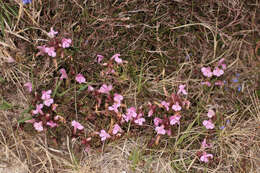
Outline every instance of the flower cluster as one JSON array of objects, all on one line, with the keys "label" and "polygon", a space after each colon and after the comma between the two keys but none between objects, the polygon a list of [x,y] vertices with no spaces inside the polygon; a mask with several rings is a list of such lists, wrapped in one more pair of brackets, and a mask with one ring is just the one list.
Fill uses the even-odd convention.
[{"label": "flower cluster", "polygon": [[[40,55],[42,56],[46,54],[51,57],[56,57],[57,53],[56,55],[56,50],[62,48],[67,48],[71,46],[72,42],[72,40],[68,38],[62,38],[61,40],[57,39],[53,40],[55,41],[50,42],[48,46],[45,45],[41,46],[37,46],[37,48],[39,51],[36,55],[36,56],[40,56]],[[53,30],[53,28],[51,28],[49,33],[46,34],[52,39],[58,34],[58,32]]]},{"label": "flower cluster", "polygon": [[[211,67],[203,67],[202,66],[201,71],[203,75],[204,76],[208,78],[210,78],[214,76],[219,77],[223,75],[224,74],[224,70],[226,70],[226,68],[227,68],[225,63],[224,62],[224,58],[220,59],[218,63],[212,72]],[[217,86],[223,86],[224,84],[224,82],[222,81],[216,81],[214,84]],[[205,81],[201,83],[204,85],[211,86],[211,83],[209,81]]]}]

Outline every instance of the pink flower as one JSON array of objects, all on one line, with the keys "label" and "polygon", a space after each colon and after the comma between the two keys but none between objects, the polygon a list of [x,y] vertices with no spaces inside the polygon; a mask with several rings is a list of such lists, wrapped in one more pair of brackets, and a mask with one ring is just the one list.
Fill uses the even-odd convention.
[{"label": "pink flower", "polygon": [[186,85],[181,85],[180,84],[179,89],[177,93],[178,94],[183,93],[181,94],[187,95],[187,91],[185,89]]},{"label": "pink flower", "polygon": [[142,126],[140,125],[144,125],[142,124],[146,121],[145,120],[144,118],[139,118],[134,121],[134,122],[139,125]]},{"label": "pink flower", "polygon": [[114,100],[115,102],[120,104],[123,99],[123,96],[119,94],[115,93],[114,96]]},{"label": "pink flower", "polygon": [[24,87],[26,87],[29,93],[32,91],[32,83],[30,82],[28,82],[24,84]]},{"label": "pink flower", "polygon": [[15,59],[11,57],[8,57],[6,61],[8,63],[14,63],[15,61]]},{"label": "pink flower", "polygon": [[165,101],[162,101],[161,104],[162,105],[166,108],[167,112],[169,109],[170,103]]},{"label": "pink flower", "polygon": [[212,160],[213,156],[212,154],[208,154],[205,152],[203,152],[203,154],[200,158],[201,161],[206,163],[209,162],[209,158],[211,158]]},{"label": "pink flower", "polygon": [[46,105],[48,107],[55,101],[51,98],[49,99],[44,100],[44,105]]},{"label": "pink flower", "polygon": [[61,75],[60,80],[65,79],[69,78],[68,77],[65,69],[63,68],[58,71],[62,74]]},{"label": "pink flower", "polygon": [[88,89],[89,93],[90,91],[94,91],[94,88],[90,85],[89,84]]},{"label": "pink flower", "polygon": [[170,136],[172,135],[171,129],[167,129],[169,130],[166,130],[167,135]]},{"label": "pink flower", "polygon": [[164,125],[160,125],[162,126],[157,126],[155,129],[155,131],[157,132],[158,136],[159,134],[164,135],[166,134],[166,130],[164,129]]},{"label": "pink flower", "polygon": [[127,111],[126,115],[124,114],[122,115],[125,121],[128,122],[129,120],[133,120],[132,119],[137,117],[136,108],[135,107],[131,107],[127,109]]},{"label": "pink flower", "polygon": [[216,81],[215,84],[217,86],[224,86],[224,82],[222,81]]},{"label": "pink flower", "polygon": [[54,38],[57,33],[58,35],[58,32],[53,30],[53,27],[51,27],[50,31],[47,35],[51,38]]},{"label": "pink flower", "polygon": [[163,121],[163,120],[157,117],[155,117],[154,120],[154,124],[155,126],[159,126],[159,123],[160,125]]},{"label": "pink flower", "polygon": [[56,123],[52,121],[48,121],[46,124],[52,128],[57,126],[57,123]]},{"label": "pink flower", "polygon": [[211,85],[211,83],[207,81],[200,83],[203,85],[207,85],[209,88]]},{"label": "pink flower", "polygon": [[109,86],[105,84],[104,83],[98,91],[98,92],[102,93],[109,94],[109,93],[112,89],[112,85],[109,85]]},{"label": "pink flower", "polygon": [[218,77],[224,74],[224,71],[221,69],[217,67],[216,67],[213,72],[213,76],[214,75]]},{"label": "pink flower", "polygon": [[41,109],[43,108],[43,104],[38,104],[40,105],[36,105],[36,109],[31,112],[35,115],[39,113],[42,115],[43,115],[43,113]]},{"label": "pink flower", "polygon": [[112,56],[111,59],[114,59],[118,64],[122,64],[123,62],[121,58],[119,58],[120,54],[116,54]]},{"label": "pink flower", "polygon": [[203,149],[208,148],[209,148],[213,145],[210,144],[207,144],[206,142],[206,138],[205,137],[201,145],[201,146]]},{"label": "pink flower", "polygon": [[86,81],[85,77],[81,74],[77,74],[75,79],[76,79],[77,82],[81,84],[81,83],[85,83]]},{"label": "pink flower", "polygon": [[61,47],[66,48],[70,47],[71,43],[73,42],[71,41],[73,40],[64,38],[60,41],[62,42]]},{"label": "pink flower", "polygon": [[210,108],[207,114],[208,117],[211,118],[214,116],[215,116],[215,112],[211,109]]},{"label": "pink flower", "polygon": [[173,106],[172,104],[172,109],[175,111],[180,111],[181,109],[181,107],[177,101]]},{"label": "pink flower", "polygon": [[219,60],[218,65],[219,66],[221,66],[224,71],[227,67],[226,66],[226,64],[224,64],[224,58],[223,58]]},{"label": "pink flower", "polygon": [[119,125],[117,124],[115,124],[112,132],[115,136],[118,132],[123,132],[123,131]]},{"label": "pink flower", "polygon": [[180,120],[181,116],[179,115],[176,115],[172,116],[169,118],[171,126],[172,125],[173,125],[177,123],[178,124],[180,124]]},{"label": "pink flower", "polygon": [[214,129],[215,126],[214,125],[211,120],[205,120],[204,119],[203,124],[206,128],[207,129]]},{"label": "pink flower", "polygon": [[43,55],[46,53],[46,46],[44,45],[42,46],[37,46],[37,49],[39,49],[39,51],[36,55],[36,56]]},{"label": "pink flower", "polygon": [[79,130],[83,130],[84,128],[80,123],[74,120],[73,120],[71,124],[74,128],[74,129],[73,133],[76,134],[77,128]]},{"label": "pink flower", "polygon": [[43,131],[42,121],[38,122],[39,123],[35,122],[34,123],[33,125],[35,129],[36,130],[39,132]]},{"label": "pink flower", "polygon": [[105,57],[101,55],[97,55],[97,61],[100,65],[100,63],[104,58]]},{"label": "pink flower", "polygon": [[135,107],[131,107],[127,109],[127,115],[131,116],[132,118],[136,118],[137,117],[136,108]]},{"label": "pink flower", "polygon": [[50,90],[46,91],[42,91],[42,95],[41,98],[42,100],[46,100],[51,98],[51,95],[49,95],[53,92]]},{"label": "pink flower", "polygon": [[100,138],[101,136],[101,141],[105,141],[106,139],[111,137],[105,130],[101,130],[99,134]]},{"label": "pink flower", "polygon": [[54,57],[56,56],[55,48],[53,47],[47,47],[46,46],[45,51],[49,56]]},{"label": "pink flower", "polygon": [[201,71],[205,77],[210,77],[208,78],[212,77],[213,73],[212,75],[211,68],[209,67],[203,67],[202,66]]},{"label": "pink flower", "polygon": [[58,105],[59,104],[52,104],[52,111],[55,111]]},{"label": "pink flower", "polygon": [[154,111],[153,109],[150,109],[148,113],[148,117],[151,117],[153,115]]},{"label": "pink flower", "polygon": [[108,107],[108,108],[110,111],[114,111],[114,112],[118,113],[118,107],[120,107],[120,104],[116,103],[112,104],[114,105]]}]

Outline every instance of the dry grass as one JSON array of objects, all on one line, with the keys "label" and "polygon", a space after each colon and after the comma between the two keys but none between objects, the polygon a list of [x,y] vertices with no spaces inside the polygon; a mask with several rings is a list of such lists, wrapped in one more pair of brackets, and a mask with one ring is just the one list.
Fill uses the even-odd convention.
[{"label": "dry grass", "polygon": [[[260,4],[259,0],[240,1],[232,0],[216,1],[139,1],[82,1],[78,0],[68,1],[49,1],[35,0],[30,4],[25,6],[18,0],[4,2],[0,0],[0,24],[2,29],[0,35],[0,95],[2,99],[0,114],[0,172],[10,172],[29,173],[42,172],[46,173],[63,172],[140,172],[226,172],[235,173],[240,172],[255,173],[260,172],[260,71],[259,50],[260,33],[259,12]],[[17,126],[19,119],[31,115],[25,110],[32,106],[33,95],[27,94],[22,85],[28,81],[32,81],[36,92],[49,88],[55,88],[58,74],[56,68],[65,67],[71,74],[80,72],[87,75],[88,82],[98,85],[105,81],[113,83],[118,91],[122,92],[128,105],[140,106],[148,101],[159,101],[165,98],[170,93],[175,92],[180,84],[186,84],[189,94],[187,98],[191,101],[191,107],[185,114],[181,124],[171,137],[162,137],[158,146],[149,146],[154,134],[151,127],[137,133],[129,131],[121,138],[103,145],[97,144],[87,154],[80,144],[80,138],[72,139],[69,127],[64,131],[58,144],[46,133],[36,133]],[[74,47],[66,53],[63,58],[59,57],[54,60],[36,56],[37,51],[36,46],[46,43],[48,39],[46,35],[50,27],[54,27],[60,35],[72,38]],[[206,88],[200,85],[203,79],[200,73],[200,67],[208,65],[215,65],[220,58],[225,58],[228,67],[222,80],[228,81],[224,89],[214,87]],[[109,57],[115,53],[119,53],[129,62],[117,71],[117,76],[105,78],[100,75],[101,68],[94,63],[96,54],[101,54]],[[219,118],[215,131],[209,133],[201,124],[205,113],[209,107],[214,107],[217,111]],[[214,159],[208,164],[203,164],[199,161],[200,143],[205,136],[214,145],[210,152],[214,155]],[[57,96],[57,101],[64,114],[78,115],[77,104],[70,104],[70,100]],[[77,96],[72,82],[68,82],[62,90],[71,89],[64,95],[79,103],[91,102],[81,95]],[[85,122],[86,132],[93,132],[101,128],[99,123]],[[230,82],[239,72],[239,84]],[[226,125],[223,131],[217,128],[222,125]],[[10,63],[11,57],[16,61]],[[237,91],[239,85],[242,91]],[[226,124],[227,119],[230,123]]]}]

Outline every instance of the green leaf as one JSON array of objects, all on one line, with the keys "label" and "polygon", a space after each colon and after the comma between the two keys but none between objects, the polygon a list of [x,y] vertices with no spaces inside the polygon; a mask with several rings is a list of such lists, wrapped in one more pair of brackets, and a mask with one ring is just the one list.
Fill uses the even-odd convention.
[{"label": "green leaf", "polygon": [[13,107],[11,104],[2,99],[2,104],[0,106],[0,110],[6,110],[14,108]]}]

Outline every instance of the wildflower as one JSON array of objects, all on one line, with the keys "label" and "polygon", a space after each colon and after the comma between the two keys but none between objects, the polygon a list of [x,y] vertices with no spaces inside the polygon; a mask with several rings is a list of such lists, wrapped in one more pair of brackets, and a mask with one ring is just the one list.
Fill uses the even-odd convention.
[{"label": "wildflower", "polygon": [[46,124],[52,128],[57,126],[57,123],[56,123],[52,121],[48,121]]},{"label": "wildflower", "polygon": [[62,74],[61,75],[60,80],[65,79],[69,78],[68,77],[65,69],[63,68],[58,71]]},{"label": "wildflower", "polygon": [[42,91],[42,94],[41,99],[44,100],[50,99],[51,96],[49,95],[53,92],[50,90],[46,91]]},{"label": "wildflower", "polygon": [[172,125],[173,125],[177,123],[178,124],[180,124],[180,120],[181,116],[179,115],[176,115],[172,116],[169,118],[171,126]]},{"label": "wildflower", "polygon": [[239,82],[238,78],[234,78],[233,77],[232,82],[237,83]]},{"label": "wildflower", "polygon": [[8,57],[6,61],[8,63],[14,63],[15,61],[15,59],[11,57]]},{"label": "wildflower", "polygon": [[187,85],[181,85],[180,84],[179,89],[177,93],[178,94],[183,93],[181,94],[187,95],[187,91],[184,89],[186,86]]},{"label": "wildflower", "polygon": [[214,129],[215,126],[214,125],[211,120],[205,120],[204,119],[203,124],[206,128],[207,129]]},{"label": "wildflower", "polygon": [[46,105],[48,107],[55,101],[51,98],[44,100],[44,105]]},{"label": "wildflower", "polygon": [[166,134],[166,130],[164,129],[164,125],[160,125],[162,126],[157,126],[155,129],[155,130],[159,136],[161,133],[161,135],[165,135]]},{"label": "wildflower", "polygon": [[127,109],[127,113],[122,115],[122,116],[127,123],[129,120],[133,120],[132,119],[137,117],[137,115],[135,107],[131,107]]},{"label": "wildflower", "polygon": [[213,76],[214,75],[218,77],[224,74],[224,71],[221,69],[217,67],[216,67],[213,72]]},{"label": "wildflower", "polygon": [[52,111],[55,111],[58,105],[59,104],[52,104]]},{"label": "wildflower", "polygon": [[118,132],[123,132],[123,131],[119,125],[117,124],[115,124],[112,132],[115,136]]},{"label": "wildflower", "polygon": [[135,107],[131,107],[127,109],[127,115],[129,115],[131,117],[136,118],[137,117],[136,108]]},{"label": "wildflower", "polygon": [[223,125],[224,126],[220,126],[219,129],[222,130],[226,127]]},{"label": "wildflower", "polygon": [[214,110],[210,109],[209,108],[207,115],[210,119],[211,118],[214,116],[215,116],[215,114]]},{"label": "wildflower", "polygon": [[224,86],[224,82],[222,81],[216,81],[215,84],[217,86]]},{"label": "wildflower", "polygon": [[77,82],[81,84],[81,83],[85,83],[86,81],[85,77],[81,74],[79,74],[81,73],[77,74],[75,79],[76,79]]},{"label": "wildflower", "polygon": [[97,55],[97,61],[100,65],[100,63],[104,58],[105,57],[101,55]]},{"label": "wildflower", "polygon": [[35,129],[36,130],[39,132],[43,131],[42,121],[38,122],[39,123],[35,122],[34,123],[33,125]]},{"label": "wildflower", "polygon": [[159,123],[160,125],[163,121],[163,120],[157,117],[155,117],[154,120],[154,124],[155,126],[159,126]]},{"label": "wildflower", "polygon": [[131,118],[133,117],[128,116],[130,115],[122,114],[123,120],[122,118],[121,123],[127,122],[133,119]]},{"label": "wildflower", "polygon": [[153,115],[154,111],[153,109],[150,109],[148,113],[148,117],[151,117]]},{"label": "wildflower", "polygon": [[88,87],[88,91],[94,91],[94,89],[90,84]]},{"label": "wildflower", "polygon": [[123,62],[121,58],[119,58],[120,54],[116,54],[112,56],[111,59],[112,61],[114,59],[118,64],[122,64]]},{"label": "wildflower", "polygon": [[171,129],[167,129],[169,130],[166,130],[166,134],[169,136],[173,135],[172,134]]},{"label": "wildflower", "polygon": [[209,88],[211,85],[211,83],[207,81],[200,83],[203,85],[207,85]]},{"label": "wildflower", "polygon": [[208,148],[209,148],[213,145],[210,144],[207,144],[206,142],[206,138],[205,137],[201,145],[201,146],[203,149]]},{"label": "wildflower", "polygon": [[71,41],[73,40],[64,38],[60,41],[62,42],[61,47],[66,48],[70,47],[71,43],[73,42]]},{"label": "wildflower", "polygon": [[161,105],[163,105],[166,109],[168,112],[169,108],[170,103],[165,101],[163,101],[162,100]]},{"label": "wildflower", "polygon": [[74,129],[73,133],[76,134],[77,128],[79,130],[83,130],[84,128],[80,123],[74,120],[73,120],[71,124],[74,128]]},{"label": "wildflower", "polygon": [[99,134],[100,138],[101,136],[101,141],[105,141],[106,139],[111,137],[105,130],[101,130]]},{"label": "wildflower", "polygon": [[102,93],[109,94],[109,93],[112,89],[112,85],[109,85],[109,86],[105,84],[104,83],[98,91],[98,92]]},{"label": "wildflower", "polygon": [[40,105],[36,105],[36,109],[31,112],[35,115],[39,113],[42,115],[43,115],[43,113],[41,109],[43,108],[43,104],[38,104]]},{"label": "wildflower", "polygon": [[118,113],[118,107],[120,107],[120,104],[116,103],[112,104],[114,105],[108,107],[108,108],[110,111],[114,111],[114,112]]},{"label": "wildflower", "polygon": [[145,120],[144,118],[139,118],[134,121],[134,122],[139,125],[142,126],[140,125],[144,125],[142,124],[146,121]]},{"label": "wildflower", "polygon": [[115,93],[114,96],[114,100],[115,102],[120,104],[123,99],[123,96],[119,94]]},{"label": "wildflower", "polygon": [[224,58],[223,58],[219,60],[218,65],[219,66],[221,66],[224,71],[227,67],[226,68],[226,64],[222,63],[224,62]]},{"label": "wildflower", "polygon": [[30,82],[28,82],[24,84],[24,87],[26,87],[29,93],[32,91],[32,83]]},{"label": "wildflower", "polygon": [[32,0],[22,0],[23,4],[28,4],[32,2]]},{"label": "wildflower", "polygon": [[172,109],[175,111],[180,111],[181,109],[181,107],[177,101],[173,106],[172,104]]},{"label": "wildflower", "polygon": [[54,38],[57,33],[58,35],[58,32],[53,30],[53,27],[51,27],[50,31],[47,35],[51,38]]},{"label": "wildflower", "polygon": [[208,154],[205,152],[203,152],[203,154],[200,158],[201,161],[206,163],[209,162],[209,158],[211,158],[212,160],[213,156],[212,154]]},{"label": "wildflower", "polygon": [[45,51],[49,56],[54,57],[56,56],[55,48],[53,47],[45,47]]},{"label": "wildflower", "polygon": [[239,92],[240,92],[242,88],[241,87],[239,84],[238,88],[237,88]]},{"label": "wildflower", "polygon": [[208,78],[212,77],[213,73],[212,75],[211,68],[209,67],[203,67],[202,66],[201,71],[205,77],[210,77]]},{"label": "wildflower", "polygon": [[36,55],[36,56],[43,55],[46,53],[46,46],[44,45],[42,46],[37,46],[37,49],[39,49],[39,51]]}]

